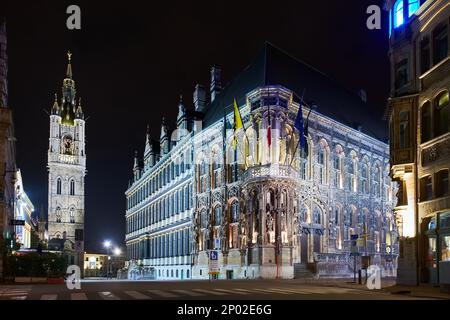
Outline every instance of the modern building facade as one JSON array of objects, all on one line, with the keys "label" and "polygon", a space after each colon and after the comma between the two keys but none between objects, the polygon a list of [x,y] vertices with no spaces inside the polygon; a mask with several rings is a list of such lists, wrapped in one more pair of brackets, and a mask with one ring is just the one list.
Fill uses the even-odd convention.
[{"label": "modern building facade", "polygon": [[450,283],[450,204],[449,181],[450,155],[450,133],[449,100],[450,78],[449,34],[450,2],[443,0],[399,0],[387,2],[391,20],[390,43],[391,81],[391,93],[388,103],[387,116],[390,122],[391,175],[399,184],[398,202],[395,208],[401,239],[401,246],[399,262],[399,282],[407,284],[432,283]]},{"label": "modern building facade", "polygon": [[32,231],[36,231],[38,226],[32,216],[34,210],[34,206],[25,191],[24,188],[21,172],[19,168],[16,175],[16,179],[14,187],[15,191],[14,216],[14,220],[23,221],[23,225],[17,225],[14,227],[14,231],[17,243],[20,244],[20,249],[27,249],[31,248],[31,235]]},{"label": "modern building facade", "polygon": [[49,185],[48,190],[48,233],[49,241],[48,245],[50,250],[62,251],[67,255],[69,264],[77,264],[83,270],[84,238],[84,187],[86,171],[85,126],[84,116],[80,99],[76,102],[76,93],[75,82],[72,77],[71,55],[69,51],[66,77],[63,81],[62,96],[59,102],[56,94],[50,117],[50,132],[48,158]]},{"label": "modern building facade", "polygon": [[[210,271],[209,253],[217,251],[219,278],[291,278],[309,273],[321,276],[345,276],[353,274],[353,260],[350,256],[352,235],[356,234],[362,239],[353,250],[370,257],[371,263],[382,267],[384,275],[395,275],[398,250],[395,218],[392,213],[394,188],[389,175],[389,147],[382,139],[388,134],[384,124],[371,114],[371,106],[355,95],[343,89],[322,73],[267,43],[252,62],[226,86],[222,87],[220,67],[212,67],[209,95],[201,84],[196,86],[193,96],[194,110],[188,111],[183,102],[179,102],[176,129],[170,133],[164,119],[157,148],[153,145],[148,131],[142,163],[136,153],[132,181],[126,192],[127,203],[126,218],[127,222],[126,237],[128,267],[134,269],[142,277],[165,279],[208,278]],[[300,108],[307,127],[306,143],[298,148],[300,136],[294,125]],[[243,120],[243,129],[235,132],[236,122],[233,106],[235,98]]]}]

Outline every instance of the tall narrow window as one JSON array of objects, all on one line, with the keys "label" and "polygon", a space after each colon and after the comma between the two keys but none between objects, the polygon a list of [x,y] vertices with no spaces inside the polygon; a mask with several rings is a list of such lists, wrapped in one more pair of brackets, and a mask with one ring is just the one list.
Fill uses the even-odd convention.
[{"label": "tall narrow window", "polygon": [[300,177],[302,180],[306,180],[308,176],[308,171],[307,173],[308,167],[308,143],[309,142],[305,141],[306,145],[305,144],[304,148],[299,148],[300,150],[300,164],[299,169]]},{"label": "tall narrow window", "polygon": [[321,142],[318,147],[318,155],[317,162],[318,168],[319,180],[320,184],[326,184],[327,182],[327,175],[328,167],[327,169],[328,159],[326,145],[322,142]]},{"label": "tall narrow window", "polygon": [[404,59],[400,61],[395,65],[395,89],[399,89],[405,86],[408,82],[408,59]]},{"label": "tall narrow window", "polygon": [[59,223],[60,223],[62,218],[61,209],[62,208],[58,207],[56,209],[56,222]]},{"label": "tall narrow window", "polygon": [[380,168],[378,164],[376,164],[374,169],[373,184],[373,193],[375,197],[381,197],[381,172]]},{"label": "tall narrow window", "polygon": [[57,181],[57,194],[60,195],[61,193],[62,186],[62,182],[60,178],[58,178]]},{"label": "tall narrow window", "polygon": [[447,90],[438,96],[435,100],[435,112],[434,116],[435,124],[435,136],[439,136],[449,132],[449,94]]},{"label": "tall narrow window", "polygon": [[431,112],[431,103],[428,101],[422,106],[421,111],[421,143],[423,143],[429,141],[432,137],[432,133]]},{"label": "tall narrow window", "polygon": [[70,218],[70,223],[75,223],[75,209],[72,207],[70,210],[69,214]]},{"label": "tall narrow window", "polygon": [[410,146],[410,135],[409,116],[409,112],[407,111],[403,111],[399,113],[399,148],[402,149],[409,148]]},{"label": "tall narrow window", "polygon": [[368,194],[369,192],[369,171],[367,163],[367,161],[363,161],[362,165],[361,166],[361,176],[360,174],[361,180],[361,192],[364,194]]},{"label": "tall narrow window", "polygon": [[410,17],[419,9],[420,5],[420,0],[408,0],[408,17]]},{"label": "tall narrow window", "polygon": [[70,181],[70,195],[75,195],[75,181],[76,180],[72,179]]},{"label": "tall narrow window", "polygon": [[421,62],[420,60],[421,68],[421,72],[422,74],[429,70],[431,62],[431,57],[430,42],[428,36],[421,41],[420,46],[420,56]]},{"label": "tall narrow window", "polygon": [[401,26],[403,24],[404,20],[404,11],[403,0],[399,0],[395,3],[394,8],[394,27],[397,28]]},{"label": "tall narrow window", "polygon": [[433,63],[436,64],[438,63],[447,57],[448,53],[448,37],[447,30],[448,28],[446,24],[441,24],[433,30]]},{"label": "tall narrow window", "polygon": [[433,197],[432,183],[432,179],[431,175],[427,176],[426,176],[420,179],[420,201],[427,201],[432,199]]},{"label": "tall narrow window", "polygon": [[437,197],[441,197],[449,195],[449,171],[447,168],[446,170],[442,170],[436,173],[436,195]]},{"label": "tall narrow window", "polygon": [[336,149],[336,154],[334,155],[333,164],[333,172],[334,176],[333,183],[336,188],[342,188],[342,165],[343,151],[341,146],[337,146]]},{"label": "tall narrow window", "polygon": [[239,221],[239,205],[237,201],[234,201],[231,206],[231,215],[232,223],[240,222]]}]

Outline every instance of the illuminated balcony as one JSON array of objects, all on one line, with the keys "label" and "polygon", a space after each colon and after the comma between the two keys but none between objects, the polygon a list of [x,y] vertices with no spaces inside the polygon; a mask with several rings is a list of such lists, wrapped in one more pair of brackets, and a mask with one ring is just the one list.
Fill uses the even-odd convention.
[{"label": "illuminated balcony", "polygon": [[244,174],[244,181],[255,180],[263,180],[280,178],[295,179],[293,180],[299,179],[299,175],[297,171],[292,168],[291,166],[275,164],[267,164],[269,165],[257,166],[251,167],[246,170]]}]

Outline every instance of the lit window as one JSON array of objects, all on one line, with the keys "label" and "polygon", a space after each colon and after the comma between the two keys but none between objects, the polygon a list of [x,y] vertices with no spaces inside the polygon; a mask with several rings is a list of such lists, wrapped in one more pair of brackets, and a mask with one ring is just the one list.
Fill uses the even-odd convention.
[{"label": "lit window", "polygon": [[439,136],[449,132],[449,121],[450,115],[449,110],[450,106],[449,101],[449,94],[447,90],[438,96],[435,101],[435,112],[434,119],[435,125],[434,129],[435,133],[435,136]]},{"label": "lit window", "polygon": [[418,0],[409,0],[408,7],[408,17],[410,17],[419,9],[420,5],[420,1]]},{"label": "lit window", "polygon": [[403,0],[398,0],[394,6],[394,28],[398,28],[399,27],[404,23],[404,17],[403,8],[404,8],[403,4]]}]

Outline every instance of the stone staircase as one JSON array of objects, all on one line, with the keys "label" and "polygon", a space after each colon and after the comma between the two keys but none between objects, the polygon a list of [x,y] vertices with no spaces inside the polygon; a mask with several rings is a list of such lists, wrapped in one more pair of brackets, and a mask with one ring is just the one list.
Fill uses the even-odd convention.
[{"label": "stone staircase", "polygon": [[314,273],[313,273],[307,268],[306,264],[298,263],[294,263],[294,278],[297,279],[305,279],[305,278],[309,279],[313,279],[314,277]]}]

